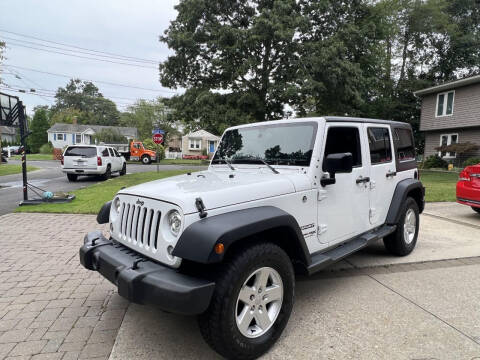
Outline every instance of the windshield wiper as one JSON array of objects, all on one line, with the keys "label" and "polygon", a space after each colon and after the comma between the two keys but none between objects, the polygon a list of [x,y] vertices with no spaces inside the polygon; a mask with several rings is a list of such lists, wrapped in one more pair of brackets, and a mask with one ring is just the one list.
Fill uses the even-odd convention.
[{"label": "windshield wiper", "polygon": [[247,158],[238,158],[234,160],[244,161],[248,161],[252,160],[255,161],[259,161],[261,162],[269,168],[273,173],[278,174],[280,173],[263,159],[258,157],[249,157]]},{"label": "windshield wiper", "polygon": [[213,162],[215,162],[219,163],[223,161],[231,170],[235,170],[235,169],[232,165],[230,161],[226,157],[222,157],[222,158],[213,159]]}]

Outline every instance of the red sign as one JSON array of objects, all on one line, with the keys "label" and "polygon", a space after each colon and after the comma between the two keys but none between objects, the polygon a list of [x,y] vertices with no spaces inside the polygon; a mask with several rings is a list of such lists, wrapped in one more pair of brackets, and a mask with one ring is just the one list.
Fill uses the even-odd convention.
[{"label": "red sign", "polygon": [[163,134],[158,133],[153,135],[153,141],[155,144],[159,144],[163,143]]}]

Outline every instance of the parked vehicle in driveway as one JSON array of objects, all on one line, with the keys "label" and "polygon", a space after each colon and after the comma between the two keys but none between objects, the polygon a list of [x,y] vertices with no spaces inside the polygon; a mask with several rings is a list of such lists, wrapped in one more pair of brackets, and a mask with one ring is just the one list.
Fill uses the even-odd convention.
[{"label": "parked vehicle in driveway", "polygon": [[103,206],[97,217],[98,223],[109,223],[110,239],[99,232],[88,233],[80,250],[80,262],[87,269],[97,271],[118,287],[119,294],[134,303],[151,304],[169,312],[198,316],[199,327],[206,342],[217,352],[228,359],[253,359],[265,353],[280,336],[288,321],[294,304],[295,273],[310,275],[381,239],[389,253],[398,256],[409,255],[415,249],[419,228],[419,215],[424,209],[424,188],[419,180],[412,129],[407,123],[368,119],[336,117],[320,117],[301,119],[272,121],[233,127],[225,131],[208,170],[155,181],[120,190],[112,200]]},{"label": "parked vehicle in driveway", "polygon": [[133,141],[128,144],[104,144],[104,146],[109,146],[114,148],[123,156],[128,160],[135,161],[140,161],[144,164],[150,164],[151,162],[156,160],[156,152],[145,148],[142,142],[138,141]]},{"label": "parked vehicle in driveway", "polygon": [[85,145],[73,145],[67,147],[64,152],[61,161],[62,171],[67,174],[68,181],[76,181],[79,176],[92,176],[99,175],[106,179],[110,178],[112,173],[119,173],[119,175],[126,175],[126,161],[124,157],[118,153],[117,149],[107,146]]},{"label": "parked vehicle in driveway", "polygon": [[459,174],[459,179],[456,186],[456,195],[458,203],[470,206],[475,211],[480,214],[480,164],[468,166]]}]

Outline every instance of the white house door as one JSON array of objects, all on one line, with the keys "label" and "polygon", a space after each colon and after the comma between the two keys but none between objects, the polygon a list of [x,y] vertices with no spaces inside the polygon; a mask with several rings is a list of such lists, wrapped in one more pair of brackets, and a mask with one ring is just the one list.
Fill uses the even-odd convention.
[{"label": "white house door", "polygon": [[392,199],[396,184],[396,170],[391,130],[388,125],[372,124],[366,124],[365,129],[368,139],[368,148],[371,166],[370,171],[370,206],[369,215],[370,223],[374,226],[380,225],[384,223],[389,208],[390,202],[385,199]]},{"label": "white house door", "polygon": [[317,234],[319,242],[330,245],[346,240],[353,236],[368,230],[370,226],[368,217],[369,199],[368,179],[370,174],[368,160],[365,155],[366,144],[363,136],[359,136],[364,132],[363,124],[355,123],[327,124],[324,143],[323,160],[330,154],[339,153],[352,153],[353,161],[353,168],[351,173],[335,174],[336,183],[319,188],[318,203],[318,229]]}]

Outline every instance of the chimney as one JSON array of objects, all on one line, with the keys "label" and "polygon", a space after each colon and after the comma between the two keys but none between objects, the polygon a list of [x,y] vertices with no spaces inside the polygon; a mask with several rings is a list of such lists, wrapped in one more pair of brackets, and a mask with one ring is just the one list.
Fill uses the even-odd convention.
[{"label": "chimney", "polygon": [[72,120],[72,124],[75,125],[77,125],[77,118],[75,115]]}]

